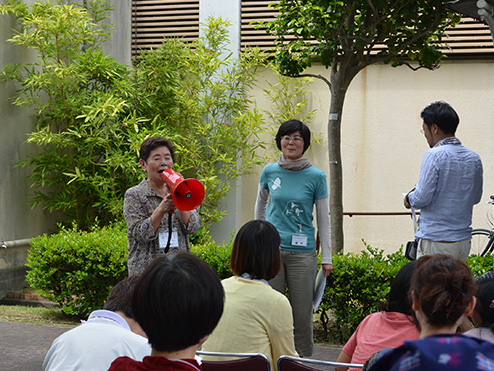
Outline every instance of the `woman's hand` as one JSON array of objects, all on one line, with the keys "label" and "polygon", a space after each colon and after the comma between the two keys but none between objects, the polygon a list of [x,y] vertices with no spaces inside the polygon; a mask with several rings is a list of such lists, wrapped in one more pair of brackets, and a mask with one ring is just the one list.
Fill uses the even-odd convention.
[{"label": "woman's hand", "polygon": [[160,208],[163,213],[163,215],[167,213],[172,212],[175,210],[175,206],[173,201],[172,194],[170,193],[168,193],[163,199],[158,207],[159,208]]},{"label": "woman's hand", "polygon": [[324,277],[327,278],[330,274],[332,272],[333,268],[332,264],[322,264],[322,269]]},{"label": "woman's hand", "polygon": [[173,202],[172,196],[173,195],[169,193],[164,196],[162,200],[158,206],[154,211],[151,216],[151,220],[155,233],[156,233],[160,225],[161,221],[164,216],[165,215],[175,210],[175,206]]}]

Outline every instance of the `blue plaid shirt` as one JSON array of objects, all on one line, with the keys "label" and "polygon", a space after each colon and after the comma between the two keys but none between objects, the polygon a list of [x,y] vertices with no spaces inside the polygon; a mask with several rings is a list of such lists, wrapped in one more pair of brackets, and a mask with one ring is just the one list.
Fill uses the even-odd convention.
[{"label": "blue plaid shirt", "polygon": [[425,154],[422,164],[418,184],[408,195],[409,202],[413,208],[420,209],[419,228],[416,234],[416,238],[422,238],[434,241],[460,241],[470,239],[473,205],[478,203],[481,199],[483,183],[483,170],[481,160],[478,154],[462,145],[456,137],[448,137],[439,142]]}]

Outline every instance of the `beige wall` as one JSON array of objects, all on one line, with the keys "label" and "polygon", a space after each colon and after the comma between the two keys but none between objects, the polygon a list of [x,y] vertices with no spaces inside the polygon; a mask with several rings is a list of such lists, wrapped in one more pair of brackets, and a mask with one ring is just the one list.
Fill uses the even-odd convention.
[{"label": "beige wall", "polygon": [[[474,208],[474,227],[488,227],[485,215],[490,194],[494,194],[494,172],[492,159],[494,158],[494,60],[487,62],[446,62],[436,71],[419,70],[415,72],[406,67],[393,68],[386,65],[373,65],[361,72],[353,81],[346,96],[342,126],[342,148],[344,212],[404,212],[402,193],[410,190],[418,179],[422,157],[429,147],[421,131],[420,111],[431,102],[438,100],[447,101],[456,109],[461,119],[457,134],[463,144],[479,153],[484,163],[484,193],[482,202]],[[383,248],[388,252],[396,251],[400,245],[413,238],[413,228],[410,216],[344,216],[345,252],[362,250],[362,238],[373,247]],[[329,102],[329,93],[325,84],[316,80],[312,85],[309,100],[312,108],[317,109],[317,114],[310,124],[311,130],[325,136],[321,146],[313,146],[308,154],[314,165],[324,170],[329,178],[326,132]],[[250,220],[253,214],[258,179],[258,175],[243,178],[243,222]],[[323,67],[315,67],[309,72],[329,75]],[[262,106],[262,101],[256,103]]]}]

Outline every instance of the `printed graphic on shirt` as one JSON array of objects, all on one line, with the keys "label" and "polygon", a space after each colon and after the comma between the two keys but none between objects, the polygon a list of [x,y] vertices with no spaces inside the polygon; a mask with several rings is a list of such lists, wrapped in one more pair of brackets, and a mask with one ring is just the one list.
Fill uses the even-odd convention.
[{"label": "printed graphic on shirt", "polygon": [[271,183],[270,186],[271,190],[274,191],[279,188],[281,188],[281,180],[278,176],[272,183],[270,182]]},{"label": "printed graphic on shirt", "polygon": [[490,371],[494,370],[494,361],[490,359],[481,353],[479,351],[476,355],[477,362],[477,366],[479,370],[490,370]]},{"label": "printed graphic on shirt", "polygon": [[[419,352],[416,352],[416,353],[407,357],[406,357],[401,361],[399,369],[401,371],[411,370],[420,366],[420,356]],[[405,355],[409,355],[408,351]]]},{"label": "printed graphic on shirt", "polygon": [[302,206],[299,202],[294,200],[291,200],[286,203],[284,211],[284,215],[292,222],[295,224],[300,225],[299,230],[301,229],[300,222],[300,217],[302,213],[304,213],[303,207]]}]

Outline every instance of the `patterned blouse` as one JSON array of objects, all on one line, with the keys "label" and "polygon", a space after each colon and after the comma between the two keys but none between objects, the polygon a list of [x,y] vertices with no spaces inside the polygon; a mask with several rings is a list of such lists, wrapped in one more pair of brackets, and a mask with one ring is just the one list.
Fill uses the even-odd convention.
[{"label": "patterned blouse", "polygon": [[[154,258],[165,254],[165,249],[160,247],[160,232],[168,233],[168,214],[163,217],[156,233],[151,222],[151,216],[162,200],[162,197],[154,191],[145,179],[140,184],[127,190],[125,194],[124,205],[123,211],[127,226],[128,248],[128,258],[127,256],[129,276],[142,273]],[[178,247],[171,245],[170,252],[175,252],[179,250],[190,251],[188,235],[197,232],[201,226],[201,220],[197,210],[192,210],[187,228],[176,213],[171,214],[172,220],[172,230],[177,232],[178,238]]]},{"label": "patterned blouse", "polygon": [[[474,338],[457,334],[441,334],[427,337],[414,341],[405,341],[404,345],[394,349],[386,351],[368,370],[371,371],[406,371],[410,370],[417,371],[453,371],[494,370],[494,344],[488,341]],[[368,369],[364,366],[364,370]]]}]

